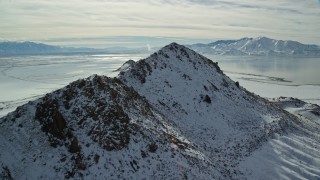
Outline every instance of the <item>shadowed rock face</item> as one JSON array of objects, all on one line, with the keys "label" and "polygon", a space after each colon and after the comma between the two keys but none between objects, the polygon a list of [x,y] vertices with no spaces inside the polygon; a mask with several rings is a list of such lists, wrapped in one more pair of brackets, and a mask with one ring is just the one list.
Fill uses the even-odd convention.
[{"label": "shadowed rock face", "polygon": [[[73,132],[75,127],[70,127],[70,124],[75,123],[80,129],[82,125],[91,123],[90,120],[97,122],[96,125],[91,128],[88,134],[94,142],[98,142],[103,148],[109,151],[114,150],[119,150],[127,146],[130,140],[129,123],[129,117],[118,103],[116,98],[119,96],[118,92],[112,89],[107,83],[112,84],[112,79],[96,76],[90,81],[81,80],[70,85],[66,89],[56,92],[61,96],[53,96],[47,95],[36,105],[35,119],[39,121],[42,126],[41,129],[48,135],[51,146],[63,145],[70,140],[69,146],[70,152],[79,152],[80,147],[76,143],[77,141],[72,132]],[[110,94],[110,104],[109,104],[98,97],[103,93]],[[66,109],[72,112],[70,113],[66,113]],[[128,90],[127,94],[131,94]],[[105,97],[105,101],[109,98]],[[68,118],[66,121],[65,117]]]},{"label": "shadowed rock face", "polygon": [[66,139],[65,135],[66,136],[64,132],[66,128],[66,122],[64,118],[60,112],[59,113],[58,105],[57,101],[47,100],[45,98],[43,102],[38,104],[37,107],[35,115],[35,119],[39,121],[42,125],[42,130],[47,133],[50,134],[49,139],[52,145],[52,146],[56,146],[56,141],[60,140],[64,140]]}]

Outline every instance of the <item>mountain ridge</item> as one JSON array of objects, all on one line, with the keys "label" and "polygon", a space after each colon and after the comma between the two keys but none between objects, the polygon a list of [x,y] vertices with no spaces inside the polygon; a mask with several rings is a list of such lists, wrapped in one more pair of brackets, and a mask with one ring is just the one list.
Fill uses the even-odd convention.
[{"label": "mountain ridge", "polygon": [[220,40],[212,43],[206,44],[199,44],[189,45],[188,47],[200,53],[206,54],[227,55],[238,55],[245,56],[243,55],[268,56],[320,56],[320,47],[316,45],[310,45],[301,43],[296,41],[286,40],[278,40],[272,39],[265,37],[258,37],[256,38],[242,38],[238,40]]}]

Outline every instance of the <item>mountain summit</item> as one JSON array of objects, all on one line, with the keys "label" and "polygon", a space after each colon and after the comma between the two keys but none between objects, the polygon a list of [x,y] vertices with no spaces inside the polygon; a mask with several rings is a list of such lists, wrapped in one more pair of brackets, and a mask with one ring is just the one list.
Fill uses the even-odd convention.
[{"label": "mountain summit", "polygon": [[208,54],[229,55],[247,55],[270,56],[320,56],[320,47],[315,45],[308,45],[300,43],[296,41],[287,41],[271,39],[266,37],[259,37],[257,38],[244,38],[237,40],[220,40],[212,43],[206,44],[198,44],[190,45],[189,47],[200,53]]},{"label": "mountain summit", "polygon": [[[14,112],[0,119],[0,161],[2,168],[1,178],[28,179],[78,178],[89,179],[259,179],[266,177],[265,172],[270,172],[271,179],[288,178],[303,178],[312,179],[319,175],[319,153],[320,135],[314,130],[320,127],[317,122],[307,118],[301,118],[284,110],[276,103],[272,103],[249,92],[227,77],[217,64],[192,50],[173,42],[150,56],[137,62],[130,61],[121,69],[117,79],[94,75],[74,82],[64,88],[48,94],[44,97],[20,107]],[[283,147],[288,147],[291,151],[286,151]],[[312,162],[309,157],[315,157]]]}]

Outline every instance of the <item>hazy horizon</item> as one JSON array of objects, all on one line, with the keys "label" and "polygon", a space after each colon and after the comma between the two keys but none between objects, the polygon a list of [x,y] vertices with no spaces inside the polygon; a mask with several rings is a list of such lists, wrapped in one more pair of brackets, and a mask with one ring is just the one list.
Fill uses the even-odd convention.
[{"label": "hazy horizon", "polygon": [[[207,39],[189,39],[177,38],[171,37],[173,38],[163,37],[146,37],[142,36],[138,37],[133,37],[135,36],[129,37],[115,37],[103,38],[106,39],[115,39],[120,38],[118,39],[125,38],[135,40],[134,46],[130,45],[130,43],[128,44],[121,44],[117,43],[103,44],[96,43],[92,44],[86,44],[81,43],[83,40],[86,40],[86,38],[74,39],[70,40],[67,44],[63,43],[60,44],[54,41],[52,42],[51,40],[47,41],[35,41],[31,40],[21,41],[16,41],[0,40],[0,44],[2,42],[21,42],[19,43],[27,42],[38,43],[48,45],[64,47],[69,48],[87,48],[102,49],[100,50],[111,48],[120,49],[124,48],[133,49],[138,49],[142,48],[147,50],[150,51],[160,48],[169,44],[175,42],[182,45],[205,44],[212,43],[221,40],[239,40],[243,38],[257,38],[262,37],[271,38],[269,37],[264,36],[254,37],[244,37],[236,39],[226,38],[227,39],[220,38],[209,40],[211,39],[205,40]],[[291,42],[291,39],[275,39],[278,40],[284,40],[282,41],[290,40]],[[305,44],[308,45],[315,45],[320,46],[320,42],[319,44]],[[152,42],[152,46],[151,47],[150,43],[144,43],[146,42]],[[80,42],[81,44],[77,44],[77,42]],[[93,40],[94,39],[89,38],[89,39]]]}]

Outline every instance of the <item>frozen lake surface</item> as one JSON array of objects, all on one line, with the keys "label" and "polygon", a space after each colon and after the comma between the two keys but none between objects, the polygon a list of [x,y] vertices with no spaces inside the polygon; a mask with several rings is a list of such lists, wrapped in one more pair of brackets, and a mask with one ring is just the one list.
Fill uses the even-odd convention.
[{"label": "frozen lake surface", "polygon": [[[81,78],[85,78],[93,74],[104,75],[111,77],[117,76],[117,72],[112,72],[129,59],[136,60],[142,59],[148,56],[147,54],[116,54],[94,55],[82,55],[51,55],[0,57],[0,117],[15,109],[18,106],[52,91],[65,86],[71,82]],[[235,81],[239,81],[241,86],[263,97],[272,98],[282,96],[295,97],[313,103],[320,105],[320,58],[277,58],[253,57],[207,56],[214,61],[218,61],[221,68],[229,77]]]},{"label": "frozen lake surface", "polygon": [[111,77],[118,75],[113,71],[122,65],[126,61],[130,59],[137,60],[147,56],[137,55],[119,54],[93,55],[82,55],[52,55],[30,56],[0,57],[0,94],[1,92],[0,101],[0,117],[15,109],[16,107],[36,98],[40,97],[47,93],[65,86],[71,82],[81,78],[86,78],[93,74],[105,75]]},{"label": "frozen lake surface", "polygon": [[[290,85],[307,85],[305,84],[314,85],[320,85],[320,77],[319,79],[320,71],[319,72],[320,64],[320,58],[304,57],[268,57],[246,56],[206,56],[210,59],[214,59],[219,62],[220,67],[226,71],[230,72],[234,72],[246,74],[260,75],[265,76],[282,78],[283,79],[278,79],[278,83]],[[281,83],[280,80],[284,80]]]}]

